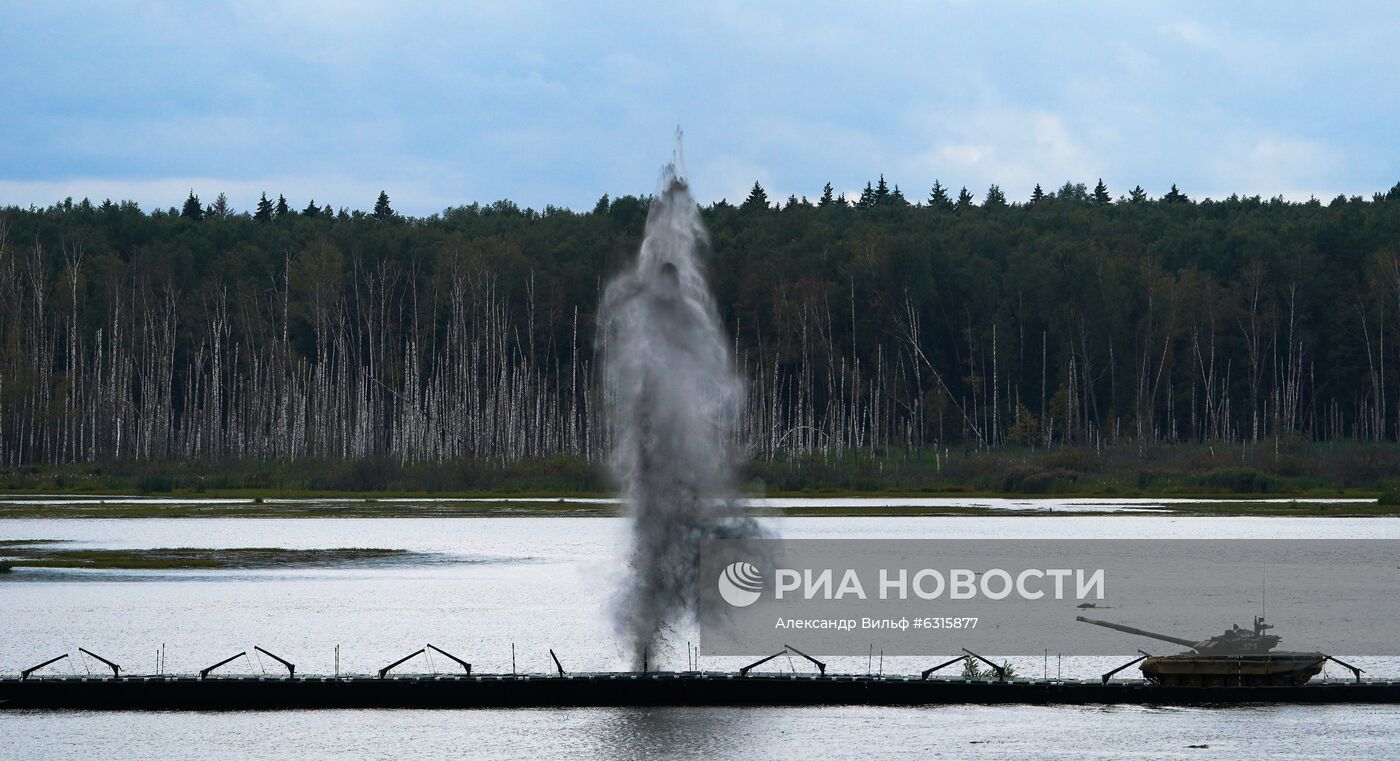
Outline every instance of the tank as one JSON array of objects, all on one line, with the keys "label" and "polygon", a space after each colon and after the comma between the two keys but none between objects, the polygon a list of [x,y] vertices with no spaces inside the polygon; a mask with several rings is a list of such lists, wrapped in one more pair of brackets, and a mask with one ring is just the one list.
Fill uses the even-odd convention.
[{"label": "tank", "polygon": [[1327,656],[1320,652],[1304,652],[1274,651],[1282,638],[1268,632],[1272,628],[1261,615],[1254,617],[1252,629],[1234,625],[1223,633],[1203,640],[1195,640],[1152,632],[1124,625],[1077,616],[1078,621],[1188,647],[1190,652],[1162,656],[1146,655],[1140,666],[1144,678],[1155,684],[1182,686],[1268,686],[1304,684],[1321,671]]}]

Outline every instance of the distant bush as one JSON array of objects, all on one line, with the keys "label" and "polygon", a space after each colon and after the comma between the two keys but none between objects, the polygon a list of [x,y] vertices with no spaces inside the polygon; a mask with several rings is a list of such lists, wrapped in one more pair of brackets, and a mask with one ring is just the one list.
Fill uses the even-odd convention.
[{"label": "distant bush", "polygon": [[1074,449],[1061,449],[1050,452],[1044,459],[1044,466],[1049,469],[1064,471],[1074,471],[1080,473],[1098,472],[1102,467],[1103,461],[1093,450],[1073,448]]},{"label": "distant bush", "polygon": [[1006,680],[1014,679],[1017,670],[1006,661],[1002,663],[1000,675],[994,667],[989,666],[985,668],[980,667],[979,662],[972,656],[966,656],[964,660],[962,678],[970,680],[983,680],[1000,678]]},{"label": "distant bush", "polygon": [[1001,484],[1001,491],[1012,493],[1043,494],[1067,491],[1073,488],[1079,478],[1079,474],[1065,469],[1047,469],[1029,465],[1018,465],[1010,468],[1006,471]]},{"label": "distant bush", "polygon": [[1378,500],[1378,504],[1392,506],[1400,506],[1400,484],[1393,481],[1385,481],[1380,484],[1382,492]]},{"label": "distant bush", "polygon": [[147,474],[141,476],[137,483],[137,489],[142,493],[167,493],[173,491],[174,487],[173,479],[170,476],[162,474]]},{"label": "distant bush", "polygon": [[1197,478],[1197,483],[1206,490],[1246,494],[1261,494],[1281,491],[1282,483],[1279,479],[1252,468],[1228,468],[1208,471]]}]

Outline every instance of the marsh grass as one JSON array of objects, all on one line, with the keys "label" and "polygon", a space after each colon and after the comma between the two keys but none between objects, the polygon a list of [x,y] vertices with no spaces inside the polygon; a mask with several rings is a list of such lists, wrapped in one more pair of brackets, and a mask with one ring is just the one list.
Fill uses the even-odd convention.
[{"label": "marsh grass", "polygon": [[[1037,448],[1012,445],[912,450],[884,449],[828,457],[816,456],[753,460],[739,469],[741,481],[768,495],[880,494],[1140,496],[1315,496],[1400,494],[1400,445],[1389,443],[1317,443],[1294,439],[1245,445],[1188,444],[1091,448],[1075,446]],[[0,468],[0,491],[67,494],[136,494],[183,496],[309,497],[320,496],[595,496],[609,493],[613,486],[605,467],[565,455],[500,464],[471,461],[408,464],[385,460],[356,461],[222,462],[178,461]]]},{"label": "marsh grass", "polygon": [[397,549],[351,548],[300,550],[277,548],[227,548],[79,549],[56,549],[44,546],[40,540],[18,540],[8,544],[6,554],[10,556],[5,562],[12,567],[119,570],[199,570],[345,566],[411,558],[422,554]]}]

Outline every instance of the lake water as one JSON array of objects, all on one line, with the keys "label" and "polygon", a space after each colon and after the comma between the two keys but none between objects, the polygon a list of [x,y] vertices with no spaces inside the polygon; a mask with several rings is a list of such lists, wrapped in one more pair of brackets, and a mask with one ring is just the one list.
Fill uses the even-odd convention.
[{"label": "lake water", "polygon": [[[341,672],[370,672],[431,642],[472,662],[476,671],[549,671],[552,647],[570,671],[615,670],[626,662],[607,613],[627,525],[620,519],[599,516],[408,519],[270,519],[0,520],[0,539],[62,539],[77,547],[131,548],[178,547],[393,548],[440,554],[437,560],[361,567],[218,571],[68,571],[19,569],[0,578],[0,672],[11,673],[60,653],[87,647],[138,673],[153,671],[163,643],[167,671],[192,672],[257,644],[297,662],[299,673],[334,672],[339,644]],[[961,706],[921,708],[726,709],[176,713],[0,712],[0,758],[364,757],[377,758],[507,757],[511,758],[784,757],[1183,758],[1327,757],[1392,758],[1400,732],[1400,708],[1347,706],[1192,709]],[[789,517],[767,521],[785,538],[1400,538],[1400,520],[1381,518],[1216,518],[1103,515],[1047,518],[1000,515],[993,517]],[[1012,659],[1023,676],[1092,677],[1118,664],[1119,658],[1057,658]],[[864,657],[826,658],[833,670],[862,672],[882,666]],[[932,658],[885,658],[885,672],[913,672],[929,666]],[[684,668],[685,646],[653,656],[661,668]],[[1369,676],[1400,676],[1395,659],[1366,661]],[[234,672],[277,670],[267,658],[230,664]],[[406,669],[448,671],[452,663],[418,657]],[[70,659],[49,669],[99,672],[98,664]],[[736,659],[705,658],[703,669],[735,668]],[[770,668],[804,668],[780,658]]]}]

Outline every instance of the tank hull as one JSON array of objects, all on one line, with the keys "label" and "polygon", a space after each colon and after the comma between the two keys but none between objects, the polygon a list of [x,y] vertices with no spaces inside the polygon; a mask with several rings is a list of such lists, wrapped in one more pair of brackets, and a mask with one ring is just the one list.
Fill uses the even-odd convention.
[{"label": "tank hull", "polygon": [[1238,655],[1205,655],[1190,653],[1167,656],[1155,656],[1145,659],[1139,667],[1147,681],[1162,685],[1207,687],[1222,686],[1280,686],[1304,684],[1321,671],[1325,660],[1323,653],[1278,652],[1274,653]]}]

